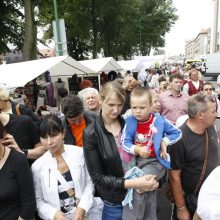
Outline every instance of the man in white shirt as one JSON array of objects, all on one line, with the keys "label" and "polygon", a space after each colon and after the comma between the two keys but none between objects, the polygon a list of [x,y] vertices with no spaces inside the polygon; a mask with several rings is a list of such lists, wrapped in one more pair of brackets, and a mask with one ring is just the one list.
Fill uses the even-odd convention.
[{"label": "man in white shirt", "polygon": [[220,166],[216,167],[207,178],[203,184],[200,191],[198,199],[197,213],[202,220],[219,220],[220,218],[220,186],[219,188],[220,182]]}]

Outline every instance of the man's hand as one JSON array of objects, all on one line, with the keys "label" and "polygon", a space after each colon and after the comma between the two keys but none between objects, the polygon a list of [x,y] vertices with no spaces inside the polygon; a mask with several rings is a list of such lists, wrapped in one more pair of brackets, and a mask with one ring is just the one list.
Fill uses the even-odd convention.
[{"label": "man's hand", "polygon": [[85,212],[86,214],[85,210],[79,207],[76,209],[76,210],[75,214],[73,218],[73,220],[83,220],[85,216]]},{"label": "man's hand", "polygon": [[189,212],[187,208],[181,209],[181,210],[177,208],[177,218],[180,220],[191,220],[191,217]]}]

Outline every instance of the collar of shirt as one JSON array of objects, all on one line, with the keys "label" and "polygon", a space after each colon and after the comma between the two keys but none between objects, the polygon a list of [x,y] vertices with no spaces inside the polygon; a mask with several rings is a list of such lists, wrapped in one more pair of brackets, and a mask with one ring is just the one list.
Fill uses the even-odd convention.
[{"label": "collar of shirt", "polygon": [[170,89],[168,92],[169,97],[170,96],[172,96],[177,97],[182,96],[182,92],[180,91],[181,92],[177,95],[173,95],[172,91]]}]

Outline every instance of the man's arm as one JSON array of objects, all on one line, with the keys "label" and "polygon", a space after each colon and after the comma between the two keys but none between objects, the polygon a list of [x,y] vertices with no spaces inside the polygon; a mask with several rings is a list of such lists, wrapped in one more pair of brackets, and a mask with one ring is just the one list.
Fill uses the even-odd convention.
[{"label": "man's arm", "polygon": [[180,176],[181,172],[181,170],[170,170],[169,173],[169,178],[171,187],[175,202],[177,209],[177,218],[180,220],[190,220],[190,215],[185,203],[184,194],[182,187]]},{"label": "man's arm", "polygon": [[33,149],[28,149],[26,155],[28,159],[33,159],[33,160],[37,159],[45,153],[46,151],[45,147],[40,144],[42,143],[37,143],[39,144],[35,144]]}]

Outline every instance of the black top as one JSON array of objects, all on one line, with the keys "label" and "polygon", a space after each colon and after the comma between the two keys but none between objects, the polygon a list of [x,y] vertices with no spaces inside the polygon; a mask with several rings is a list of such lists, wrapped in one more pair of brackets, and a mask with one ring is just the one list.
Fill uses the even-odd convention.
[{"label": "black top", "polygon": [[33,149],[36,144],[40,143],[40,139],[39,135],[37,131],[37,127],[36,126],[30,118],[29,116],[23,115],[19,116],[10,114],[9,122],[6,124],[5,128],[6,132],[12,135],[20,148],[23,149]]},{"label": "black top", "polygon": [[4,165],[0,170],[0,219],[5,220],[16,220],[20,215],[24,219],[29,219],[33,218],[36,206],[36,202],[35,198],[33,180],[31,171],[29,167],[26,159],[24,155],[14,150],[11,150],[9,155]]},{"label": "black top", "polygon": [[[193,193],[198,182],[202,171],[203,163],[204,165],[205,153],[206,136],[204,132],[204,134],[196,134],[184,123],[180,128],[182,132],[182,138],[178,142],[174,144],[170,147],[171,165],[172,169],[177,170],[181,170],[181,181],[183,189],[186,193]],[[208,159],[206,171],[203,180],[203,182],[211,172],[218,164],[218,140],[216,130],[213,126],[207,129],[208,135]]]},{"label": "black top", "polygon": [[[96,193],[103,199],[113,203],[120,204],[124,200],[126,192],[124,185],[124,174],[122,166],[122,162],[119,153],[115,140],[112,134],[105,128],[101,114],[100,113],[99,117],[86,128],[84,129],[83,136],[83,141],[84,147],[83,147],[85,159],[88,171],[92,179],[96,189]],[[124,120],[119,117],[119,121],[123,130],[124,124]]]}]

